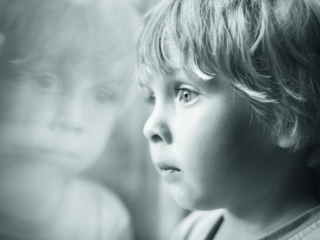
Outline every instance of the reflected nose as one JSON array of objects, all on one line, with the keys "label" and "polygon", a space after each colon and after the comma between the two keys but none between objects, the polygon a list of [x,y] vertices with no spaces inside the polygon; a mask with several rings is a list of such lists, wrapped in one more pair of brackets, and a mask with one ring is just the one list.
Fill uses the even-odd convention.
[{"label": "reflected nose", "polygon": [[169,144],[172,142],[172,135],[170,129],[168,125],[167,118],[164,112],[161,112],[156,109],[155,108],[151,115],[148,119],[144,126],[143,132],[145,136],[149,141],[153,143],[162,142]]},{"label": "reflected nose", "polygon": [[65,131],[69,131],[74,132],[81,133],[83,130],[84,125],[83,120],[84,115],[83,110],[83,105],[80,96],[63,95],[60,98],[57,102],[57,105],[56,114],[53,120],[52,125],[53,128]]}]

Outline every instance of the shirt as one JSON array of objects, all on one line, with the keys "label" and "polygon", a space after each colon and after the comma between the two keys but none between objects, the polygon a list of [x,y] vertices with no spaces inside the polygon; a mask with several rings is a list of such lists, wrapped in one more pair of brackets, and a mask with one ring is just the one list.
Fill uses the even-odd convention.
[{"label": "shirt", "polygon": [[[218,210],[202,212],[198,211],[192,213],[181,222],[176,229],[171,239],[174,240],[213,240],[215,235],[217,232],[223,221],[223,217],[224,209],[220,209]],[[264,237],[257,240],[320,240],[320,206],[318,206],[310,210],[309,210],[290,222],[280,227],[276,230]]]}]

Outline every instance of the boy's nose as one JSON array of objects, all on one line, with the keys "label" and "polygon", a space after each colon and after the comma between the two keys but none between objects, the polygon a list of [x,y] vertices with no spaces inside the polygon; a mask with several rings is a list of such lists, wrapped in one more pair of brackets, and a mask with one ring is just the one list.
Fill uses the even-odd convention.
[{"label": "boy's nose", "polygon": [[154,110],[150,117],[148,119],[144,126],[143,132],[145,136],[149,141],[153,143],[162,142],[169,144],[172,142],[172,137],[165,114],[160,112],[161,111]]},{"label": "boy's nose", "polygon": [[84,115],[83,110],[83,105],[80,97],[78,96],[61,96],[61,97],[58,101],[57,105],[56,114],[53,120],[52,125],[53,128],[65,131],[69,131],[73,132],[80,133],[83,131],[83,119]]}]

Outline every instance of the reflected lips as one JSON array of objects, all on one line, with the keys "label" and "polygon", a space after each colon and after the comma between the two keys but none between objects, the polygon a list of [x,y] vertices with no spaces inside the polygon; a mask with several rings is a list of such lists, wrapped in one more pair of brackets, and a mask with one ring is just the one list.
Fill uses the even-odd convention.
[{"label": "reflected lips", "polygon": [[49,156],[56,157],[63,157],[72,158],[76,158],[76,155],[71,152],[63,150],[57,149],[45,149],[41,148],[40,150],[39,148],[39,152],[45,154]]}]

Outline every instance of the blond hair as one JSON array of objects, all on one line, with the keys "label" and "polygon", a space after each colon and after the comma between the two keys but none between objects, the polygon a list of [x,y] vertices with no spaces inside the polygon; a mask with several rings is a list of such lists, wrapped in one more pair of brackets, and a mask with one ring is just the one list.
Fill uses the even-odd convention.
[{"label": "blond hair", "polygon": [[237,93],[246,98],[260,121],[276,135],[285,132],[291,134],[294,140],[291,150],[295,151],[308,146],[314,151],[319,150],[320,140],[320,37],[320,0],[315,0],[166,0],[157,6],[146,15],[144,25],[141,31],[137,49],[138,53],[138,66],[141,76],[146,69],[167,74],[174,69],[165,50],[168,40],[177,48],[182,60],[183,68],[188,69],[207,82],[216,74],[232,85]]}]

